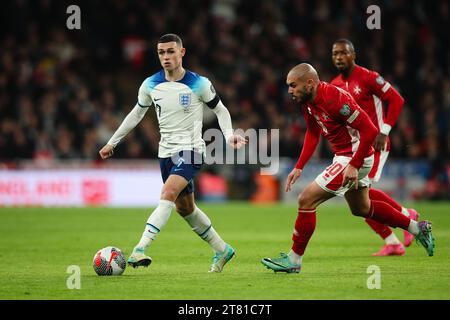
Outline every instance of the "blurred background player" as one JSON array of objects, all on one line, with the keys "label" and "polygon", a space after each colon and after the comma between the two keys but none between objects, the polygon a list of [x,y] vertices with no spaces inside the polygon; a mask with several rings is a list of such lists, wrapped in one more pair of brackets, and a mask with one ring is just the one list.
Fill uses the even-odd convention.
[{"label": "blurred background player", "polygon": [[203,106],[207,106],[214,111],[218,119],[220,127],[227,142],[234,148],[239,148],[246,143],[245,138],[233,134],[230,114],[221,101],[210,81],[206,78],[183,68],[182,63],[186,50],[183,46],[181,38],[174,34],[166,34],[159,39],[157,46],[157,51],[161,65],[163,69],[146,79],[139,89],[137,104],[127,116],[108,142],[99,152],[103,160],[113,155],[114,148],[142,119],[149,108],[154,107],[157,115],[161,136],[158,155],[162,178],[164,183],[159,204],[149,217],[143,234],[128,260],[128,264],[134,267],[147,266],[152,262],[151,258],[145,255],[146,248],[151,244],[168,221],[173,208],[179,213],[199,236],[209,244],[215,253],[211,267],[209,272],[221,272],[225,264],[234,256],[235,252],[231,246],[225,243],[213,227],[208,216],[195,205],[193,180],[203,164],[203,157],[205,150],[205,143],[202,136]]},{"label": "blurred background player", "polygon": [[[311,61],[324,79],[332,79],[336,72],[325,43],[332,45],[337,38],[348,38],[358,45],[358,64],[369,67],[400,88],[406,104],[389,138],[391,146],[389,161],[383,169],[384,178],[376,185],[400,202],[423,200],[450,200],[450,58],[450,43],[448,39],[450,4],[448,0],[428,1],[392,1],[382,7],[382,29],[367,30],[364,20],[367,4],[363,1],[347,1],[344,6],[337,1],[309,1],[299,0],[277,1],[236,0],[230,1],[190,1],[172,0],[170,12],[163,2],[130,0],[109,2],[107,11],[101,2],[93,1],[81,6],[82,29],[69,32],[62,19],[67,7],[66,1],[42,1],[5,1],[1,12],[4,31],[0,37],[0,160],[9,168],[21,168],[22,160],[38,169],[43,161],[49,166],[55,163],[73,168],[75,159],[90,163],[97,168],[98,150],[107,142],[130,109],[126,102],[135,99],[136,93],[133,83],[139,83],[149,75],[147,70],[159,70],[159,63],[154,46],[168,25],[176,33],[183,33],[183,42],[194,43],[184,61],[191,69],[211,79],[230,113],[236,128],[287,128],[280,132],[280,158],[289,167],[298,159],[297,150],[291,146],[302,143],[306,127],[285,92],[285,71],[300,61]],[[149,111],[139,125],[126,137],[127,141],[114,150],[114,158],[153,165],[158,153],[159,130],[155,113]],[[215,166],[214,170],[229,186],[226,198],[232,200],[248,200],[252,198],[251,168],[243,166],[229,174],[226,166]],[[320,162],[333,155],[327,143],[321,143],[314,156]],[[215,116],[207,112],[203,128],[217,127]],[[294,200],[288,194],[278,193],[280,202]],[[286,47],[283,55],[273,55],[273,48]],[[116,167],[121,160],[99,165]],[[275,177],[281,183],[289,171]],[[196,199],[203,195],[196,189]]]},{"label": "blurred background player", "polygon": [[[339,39],[334,44],[332,50],[332,59],[333,63],[340,73],[330,83],[349,92],[359,105],[369,116],[372,121],[379,130],[378,134],[373,145],[375,149],[374,160],[374,165],[369,175],[371,183],[379,181],[385,163],[389,154],[390,147],[389,134],[400,114],[405,100],[394,87],[376,72],[362,67],[355,63],[356,54],[352,42],[346,39]],[[380,251],[373,254],[375,256],[402,255],[405,253],[405,248],[390,228],[371,219],[365,218],[366,223],[386,242]],[[413,209],[403,207],[381,190],[369,187],[369,199],[387,202],[397,210],[414,220],[418,221],[418,213]],[[414,237],[405,229],[404,234],[404,243],[406,247],[410,246]],[[383,105],[387,103],[387,113]]]},{"label": "blurred background player", "polygon": [[328,167],[300,193],[298,201],[299,208],[292,239],[293,243],[291,251],[287,254],[283,253],[277,258],[264,258],[261,262],[268,268],[278,272],[296,273],[300,272],[304,251],[315,229],[316,221],[316,209],[320,204],[337,195],[345,197],[353,215],[371,218],[380,223],[395,227],[399,227],[412,233],[425,248],[429,256],[434,255],[434,240],[431,233],[431,223],[427,221],[418,222],[406,216],[385,202],[369,198],[369,190],[370,180],[368,176],[372,168],[374,161],[372,145],[377,135],[378,131],[367,114],[358,105],[348,92],[320,80],[316,71],[311,65],[304,63],[295,67],[288,73],[286,82],[289,87],[288,91],[294,101],[300,104],[307,125],[307,129],[301,154],[295,167],[288,176],[285,191],[290,191],[292,186],[301,175],[303,169],[315,150],[322,133],[329,142],[335,154],[332,165]]}]

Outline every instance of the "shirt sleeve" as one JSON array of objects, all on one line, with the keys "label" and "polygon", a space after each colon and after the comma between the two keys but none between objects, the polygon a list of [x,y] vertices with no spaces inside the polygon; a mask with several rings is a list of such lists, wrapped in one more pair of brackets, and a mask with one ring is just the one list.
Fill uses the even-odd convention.
[{"label": "shirt sleeve", "polygon": [[358,117],[350,126],[354,129],[358,130],[360,136],[359,139],[360,143],[350,162],[348,163],[358,169],[363,165],[364,159],[372,148],[372,145],[379,131],[378,130],[370,119],[366,112],[362,110]]},{"label": "shirt sleeve", "polygon": [[228,110],[223,104],[222,102],[219,102],[216,107],[212,109],[213,111],[216,115],[218,119],[219,125],[222,131],[225,138],[225,141],[228,142],[233,133],[232,123],[230,114]]},{"label": "shirt sleeve", "polygon": [[331,112],[330,114],[334,119],[343,124],[350,125],[356,120],[362,111],[360,107],[356,102],[351,96],[350,94],[341,89],[334,87],[335,90],[338,90],[332,95],[335,97],[328,101],[328,105]]},{"label": "shirt sleeve", "polygon": [[391,84],[387,82],[376,72],[370,71],[366,79],[366,83],[369,90],[374,94],[380,98],[383,102],[387,104],[387,112],[384,124],[382,125],[380,129],[383,134],[388,135],[391,129],[395,124],[400,114],[403,107],[404,101],[403,97],[400,94]]},{"label": "shirt sleeve", "polygon": [[141,105],[136,104],[135,106],[125,118],[119,127],[113,135],[108,142],[108,144],[114,147],[133,129],[136,127],[136,126],[143,118],[148,109],[148,108],[139,106]]},{"label": "shirt sleeve", "polygon": [[392,88],[390,83],[385,80],[381,75],[374,71],[369,71],[366,78],[365,83],[365,84],[370,91],[372,93],[379,97],[382,101],[388,91]]},{"label": "shirt sleeve", "polygon": [[305,136],[301,153],[297,162],[295,168],[303,170],[304,167],[309,160],[313,154],[315,150],[320,139],[320,136],[322,131],[318,124],[306,110],[304,110],[304,116],[307,126],[307,130]]},{"label": "shirt sleeve", "polygon": [[358,105],[351,95],[340,89],[335,101],[337,101],[329,106],[333,110],[332,115],[338,121],[354,129],[358,130],[360,136],[359,138],[360,142],[358,148],[354,153],[350,164],[358,169],[363,165],[364,159],[369,153],[376,136],[378,134],[378,130],[372,122],[366,112],[362,109]]},{"label": "shirt sleeve", "polygon": [[146,79],[141,85],[138,92],[138,104],[139,106],[144,108],[149,107],[153,105],[153,101],[150,92],[149,87],[147,82],[148,80]]},{"label": "shirt sleeve", "polygon": [[200,98],[210,109],[214,109],[219,103],[220,102],[220,98],[216,92],[214,87],[210,80],[208,78],[202,77],[201,87],[200,94]]}]

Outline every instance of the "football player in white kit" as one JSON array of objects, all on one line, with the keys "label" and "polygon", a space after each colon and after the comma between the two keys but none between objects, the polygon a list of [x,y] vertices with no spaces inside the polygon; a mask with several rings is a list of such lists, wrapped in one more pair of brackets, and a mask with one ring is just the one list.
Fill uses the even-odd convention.
[{"label": "football player in white kit", "polygon": [[186,51],[179,36],[172,34],[166,34],[159,39],[157,46],[157,52],[163,69],[146,79],[139,88],[138,101],[136,105],[127,116],[108,142],[99,152],[103,159],[111,157],[115,147],[142,119],[147,111],[151,107],[155,108],[158,120],[161,135],[158,154],[164,184],[162,190],[159,204],[149,217],[143,234],[128,260],[128,264],[134,267],[143,266],[147,267],[152,261],[151,257],[145,255],[145,250],[157,236],[167,222],[174,208],[186,221],[199,236],[208,243],[215,252],[210,270],[210,272],[221,272],[224,266],[234,255],[235,251],[229,244],[225,243],[213,227],[208,216],[195,205],[193,180],[201,167],[205,150],[205,143],[202,137],[202,131],[203,109],[205,105],[214,111],[218,119],[219,125],[228,144],[237,149],[247,143],[246,139],[238,135],[234,135],[230,115],[228,111],[221,101],[209,79],[183,68],[182,61]]}]

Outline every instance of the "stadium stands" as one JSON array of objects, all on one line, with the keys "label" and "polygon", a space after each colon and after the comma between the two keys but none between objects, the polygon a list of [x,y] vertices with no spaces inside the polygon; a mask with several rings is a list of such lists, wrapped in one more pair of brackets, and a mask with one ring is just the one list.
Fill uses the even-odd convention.
[{"label": "stadium stands", "polygon": [[[159,69],[155,48],[156,39],[162,34],[172,32],[180,34],[189,53],[186,58],[185,67],[210,77],[233,118],[235,127],[246,128],[280,128],[280,156],[297,158],[305,130],[305,123],[286,93],[285,76],[290,67],[302,61],[308,61],[317,67],[322,79],[330,80],[335,73],[331,61],[331,45],[336,38],[348,37],[355,44],[358,63],[376,70],[397,87],[406,100],[399,122],[391,133],[392,149],[390,159],[403,158],[429,161],[431,169],[429,190],[437,190],[440,198],[449,196],[448,174],[450,147],[450,43],[448,39],[450,8],[448,1],[389,1],[382,8],[382,29],[369,32],[366,28],[365,1],[314,1],[292,0],[278,1],[198,0],[146,1],[108,1],[108,6],[97,0],[81,2],[81,30],[67,30],[66,25],[68,1],[10,1],[2,5],[0,40],[0,161],[12,167],[19,159],[72,159],[97,160],[99,148],[106,142],[136,101],[137,90],[142,80]],[[156,157],[159,136],[154,114],[150,113],[116,150],[116,158],[148,159]],[[331,154],[326,144],[322,144],[315,157],[326,158]],[[425,193],[420,196],[435,198],[437,192]],[[205,128],[218,125],[213,121],[206,124]]]}]

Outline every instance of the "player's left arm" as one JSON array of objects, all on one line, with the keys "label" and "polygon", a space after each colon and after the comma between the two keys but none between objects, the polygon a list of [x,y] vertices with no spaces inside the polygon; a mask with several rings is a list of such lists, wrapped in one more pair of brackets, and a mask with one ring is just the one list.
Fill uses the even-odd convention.
[{"label": "player's left arm", "polygon": [[390,83],[386,81],[376,72],[370,72],[367,79],[367,84],[372,93],[379,97],[382,102],[387,104],[387,113],[385,121],[380,127],[380,131],[375,140],[374,147],[377,150],[385,150],[388,136],[392,128],[396,123],[404,105],[404,98],[400,94]]},{"label": "player's left arm", "polygon": [[235,134],[232,125],[231,116],[228,110],[224,105],[215,90],[212,84],[208,80],[202,92],[201,97],[205,103],[216,115],[218,119],[219,125],[227,143],[234,148],[238,149],[247,143],[247,140],[243,137],[239,135]]},{"label": "player's left arm", "polygon": [[335,110],[334,115],[340,122],[358,131],[359,133],[359,145],[343,174],[343,186],[354,184],[357,190],[358,184],[358,171],[363,165],[365,156],[369,153],[371,147],[379,131],[375,126],[368,115],[356,102],[349,94],[341,94],[338,104],[334,104],[334,108],[338,107],[339,109]]},{"label": "player's left arm", "polygon": [[295,166],[289,174],[286,180],[285,192],[291,191],[293,185],[300,177],[302,173],[304,167],[309,160],[312,156],[319,142],[322,131],[321,127],[317,123],[304,107],[302,109],[307,128],[304,139],[301,153]]},{"label": "player's left arm", "polygon": [[114,149],[120,142],[130,131],[136,127],[143,118],[148,109],[153,105],[153,101],[147,89],[147,79],[141,85],[138,92],[138,101],[135,106],[125,118],[119,127],[103,148],[99,152],[102,159],[106,159],[112,156],[114,152]]},{"label": "player's left arm", "polygon": [[364,158],[368,153],[373,144],[374,141],[378,135],[379,131],[375,126],[368,115],[363,109],[360,108],[354,111],[359,113],[349,125],[352,128],[358,130],[360,137],[360,141],[359,145],[350,162],[344,173],[343,185],[344,187],[347,183],[354,184],[356,190],[358,187],[358,174],[359,168],[364,164]]}]

